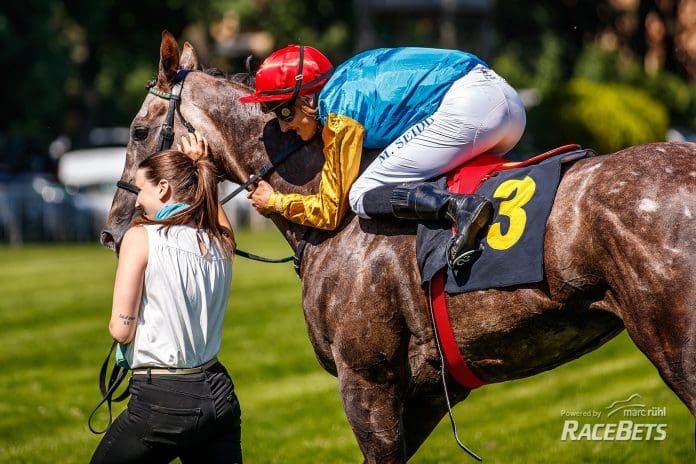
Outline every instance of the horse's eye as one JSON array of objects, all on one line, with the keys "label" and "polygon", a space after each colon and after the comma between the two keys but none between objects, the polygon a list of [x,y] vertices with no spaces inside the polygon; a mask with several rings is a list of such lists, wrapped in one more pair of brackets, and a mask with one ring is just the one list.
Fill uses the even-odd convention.
[{"label": "horse's eye", "polygon": [[136,141],[141,141],[145,140],[148,136],[149,129],[146,127],[140,126],[138,126],[133,129],[132,134],[132,138]]}]

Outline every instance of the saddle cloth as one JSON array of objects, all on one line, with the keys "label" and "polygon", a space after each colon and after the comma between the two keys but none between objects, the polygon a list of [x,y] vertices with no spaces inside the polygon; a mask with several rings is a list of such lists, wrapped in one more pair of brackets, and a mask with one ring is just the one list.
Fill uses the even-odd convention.
[{"label": "saddle cloth", "polygon": [[458,193],[477,193],[489,199],[494,207],[493,219],[478,241],[476,246],[483,245],[483,252],[472,264],[454,272],[447,266],[446,251],[449,240],[452,236],[451,224],[442,222],[425,222],[418,225],[416,251],[423,286],[427,285],[438,271],[445,270],[445,292],[454,294],[483,289],[505,287],[538,282],[543,279],[543,244],[545,227],[561,176],[561,164],[594,155],[593,150],[583,149],[578,145],[566,145],[523,162],[510,162],[497,156],[481,155],[449,175],[435,181],[442,189],[447,185],[451,191]]}]

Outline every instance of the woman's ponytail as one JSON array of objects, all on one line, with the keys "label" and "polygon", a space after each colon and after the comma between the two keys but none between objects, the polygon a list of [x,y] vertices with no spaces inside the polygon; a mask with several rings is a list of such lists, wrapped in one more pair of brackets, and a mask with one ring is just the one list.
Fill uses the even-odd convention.
[{"label": "woman's ponytail", "polygon": [[218,199],[217,172],[214,164],[204,156],[194,159],[180,151],[171,149],[159,152],[140,163],[139,168],[147,169],[146,177],[153,182],[158,182],[162,179],[167,179],[172,187],[175,201],[190,205],[179,213],[160,221],[152,221],[143,218],[137,223],[157,223],[162,224],[166,227],[192,223],[198,228],[208,232],[219,241],[224,251],[230,256],[234,251],[234,242],[232,231],[218,223],[219,203]]}]

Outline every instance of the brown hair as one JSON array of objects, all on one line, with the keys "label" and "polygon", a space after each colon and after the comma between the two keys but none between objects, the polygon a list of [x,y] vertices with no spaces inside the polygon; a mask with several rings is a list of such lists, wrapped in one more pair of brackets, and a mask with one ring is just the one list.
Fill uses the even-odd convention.
[{"label": "brown hair", "polygon": [[181,151],[169,149],[158,152],[142,161],[137,168],[145,170],[145,177],[150,181],[156,183],[163,179],[167,180],[171,186],[174,199],[179,202],[188,204],[189,207],[163,220],[153,220],[143,217],[135,220],[134,225],[147,224],[162,224],[167,230],[173,225],[180,225],[194,223],[196,227],[209,233],[219,241],[225,253],[229,256],[234,252],[234,241],[232,233],[228,228],[220,225],[218,221],[218,201],[217,174],[214,164],[206,158],[193,159]]},{"label": "brown hair", "polygon": [[316,94],[309,95],[300,96],[298,100],[299,102],[299,106],[302,112],[311,117],[316,117],[318,111],[317,104],[318,99]]}]

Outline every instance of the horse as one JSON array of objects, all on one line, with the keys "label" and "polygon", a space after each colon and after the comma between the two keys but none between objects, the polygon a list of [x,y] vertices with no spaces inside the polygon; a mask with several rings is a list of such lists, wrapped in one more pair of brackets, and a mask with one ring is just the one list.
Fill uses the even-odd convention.
[{"label": "horse", "polygon": [[[696,233],[696,144],[672,142],[632,146],[616,153],[581,159],[565,169],[546,226],[543,255],[544,281],[537,283],[446,296],[452,327],[459,348],[473,372],[486,383],[518,379],[546,371],[592,351],[625,330],[690,412],[696,415]],[[399,463],[409,460],[446,413],[449,407],[442,392],[440,359],[420,280],[415,253],[415,225],[410,222],[366,220],[350,214],[336,231],[309,230],[273,214],[271,218],[293,249],[306,237],[301,263],[302,301],[309,337],[321,367],[337,377],[344,410],[366,463]],[[132,123],[122,181],[132,180],[139,162],[157,150],[159,130],[170,107],[166,97],[176,86],[178,69],[189,71],[180,89],[180,101],[172,131],[180,136],[193,126],[208,138],[212,158],[221,176],[241,184],[270,161],[269,154],[284,151],[294,140],[257,108],[237,101],[253,89],[243,83],[202,72],[196,50],[186,41],[181,52],[173,35],[163,32],[158,75]],[[279,192],[316,192],[323,160],[321,139],[316,138],[301,147],[265,178]],[[101,236],[102,244],[116,251],[135,213],[133,193],[118,189]],[[457,383],[447,374],[451,403],[464,400],[471,390]],[[365,150],[362,161],[363,169],[378,153]]]}]

